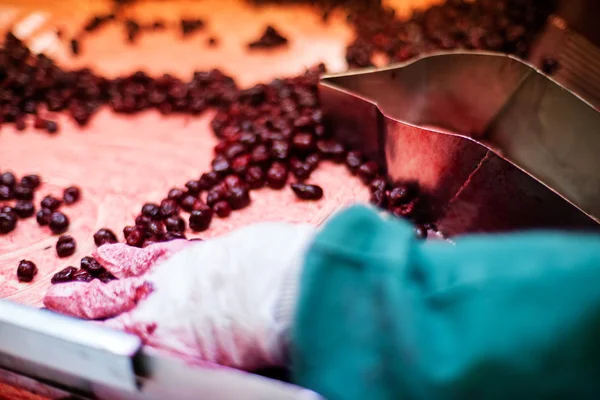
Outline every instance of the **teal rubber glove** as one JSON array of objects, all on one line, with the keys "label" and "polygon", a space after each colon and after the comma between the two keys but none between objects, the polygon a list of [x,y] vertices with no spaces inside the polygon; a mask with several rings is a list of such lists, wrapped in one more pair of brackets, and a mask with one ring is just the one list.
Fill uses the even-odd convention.
[{"label": "teal rubber glove", "polygon": [[356,206],[334,217],[318,235],[306,258],[292,333],[294,382],[320,393],[330,400],[447,399],[600,399],[600,236],[571,235],[548,232],[464,237],[455,243],[418,241],[409,223],[398,220],[384,220],[372,210]]}]

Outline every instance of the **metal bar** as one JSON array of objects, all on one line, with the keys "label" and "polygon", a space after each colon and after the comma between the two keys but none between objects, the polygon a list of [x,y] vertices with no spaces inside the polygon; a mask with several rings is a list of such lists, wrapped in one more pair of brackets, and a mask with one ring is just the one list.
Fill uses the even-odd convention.
[{"label": "metal bar", "polygon": [[133,367],[133,362],[141,347],[141,340],[135,336],[105,328],[95,324],[0,299],[0,367],[19,372],[27,376],[55,382],[61,382],[64,386],[73,388],[86,392],[92,392],[94,383],[103,384],[131,391],[137,389],[137,380]]}]

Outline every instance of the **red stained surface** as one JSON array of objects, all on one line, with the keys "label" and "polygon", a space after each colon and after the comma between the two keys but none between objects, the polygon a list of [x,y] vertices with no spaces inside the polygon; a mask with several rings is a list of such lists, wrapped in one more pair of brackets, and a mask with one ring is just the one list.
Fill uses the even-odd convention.
[{"label": "red stained surface", "polygon": [[[81,129],[62,115],[57,116],[60,126],[60,134],[52,136],[33,129],[31,120],[25,132],[16,132],[12,126],[4,126],[0,132],[0,170],[13,170],[16,174],[39,173],[44,180],[35,200],[37,205],[46,194],[61,196],[63,188],[73,184],[82,187],[82,201],[62,209],[72,221],[68,232],[78,243],[77,253],[70,257],[58,260],[55,253],[56,236],[52,236],[48,227],[39,227],[34,218],[20,222],[15,232],[0,238],[0,296],[38,307],[53,274],[69,265],[78,266],[80,259],[94,251],[93,233],[103,227],[111,228],[122,239],[121,229],[133,220],[141,206],[148,201],[159,202],[173,186],[182,187],[187,180],[195,179],[208,170],[216,141],[209,127],[212,111],[197,117],[173,115],[163,116],[156,112],[146,112],[132,116],[115,115],[107,108],[95,115],[87,128]],[[204,17],[208,22],[205,30],[180,40],[177,30],[141,34],[138,45],[126,45],[122,26],[106,26],[83,39],[81,56],[71,58],[67,40],[60,42],[49,54],[62,64],[73,68],[87,66],[110,76],[142,69],[152,74],[169,73],[187,78],[195,71],[217,67],[234,76],[240,86],[296,74],[321,61],[326,62],[330,70],[342,70],[345,45],[351,38],[351,32],[345,25],[341,15],[334,16],[328,24],[321,23],[319,14],[306,7],[266,8],[256,10],[241,2],[204,2],[183,8],[180,3],[150,3],[133,13],[142,22],[161,17],[167,21],[177,21],[185,8],[190,16]],[[323,164],[309,180],[325,189],[324,199],[314,202],[299,201],[289,187],[276,191],[266,188],[252,194],[252,206],[223,219],[215,218],[209,230],[200,234],[187,233],[189,237],[208,238],[257,221],[272,220],[319,223],[344,204],[368,200],[368,190],[342,166]],[[266,23],[272,23],[291,40],[288,47],[271,51],[247,51],[245,43],[263,30]],[[60,10],[38,31],[38,37],[55,26],[63,28],[64,38],[68,39],[90,15],[68,16],[68,10]],[[16,278],[16,265],[25,257],[38,264],[39,272],[32,283],[19,283]],[[206,37],[213,34],[219,35],[220,45],[214,49],[206,46]]]}]

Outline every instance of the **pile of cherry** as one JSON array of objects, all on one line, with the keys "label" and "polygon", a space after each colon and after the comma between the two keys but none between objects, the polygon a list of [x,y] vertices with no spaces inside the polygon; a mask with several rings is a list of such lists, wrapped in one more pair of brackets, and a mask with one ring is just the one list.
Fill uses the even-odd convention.
[{"label": "pile of cherry", "polygon": [[[62,205],[71,205],[80,200],[80,191],[78,187],[71,186],[63,190],[62,200],[47,194],[41,201],[38,213],[33,202],[36,191],[40,188],[41,181],[40,176],[33,174],[24,176],[19,179],[10,171],[6,171],[0,174],[0,235],[7,234],[16,229],[19,220],[31,218],[35,213],[37,223],[41,226],[47,226],[52,233],[60,236],[56,245],[56,251],[59,258],[67,257],[75,253],[76,247],[76,242],[70,235],[61,235],[68,230],[70,220],[60,209]],[[37,271],[35,264],[26,260],[22,260],[17,271],[17,275],[20,281],[28,282],[32,280]]]},{"label": "pile of cherry", "polygon": [[386,56],[390,62],[403,62],[421,53],[437,50],[457,49],[488,50],[514,54],[522,58],[526,58],[533,40],[546,21],[556,4],[556,0],[448,0],[444,3],[414,14],[410,20],[404,21],[397,17],[394,9],[384,5],[381,0],[248,0],[256,4],[290,4],[305,3],[317,6],[324,10],[323,18],[325,21],[334,9],[338,8],[348,12],[348,20],[355,30],[356,38],[346,51],[347,63],[352,67],[363,67],[372,66],[373,56],[378,53]]},{"label": "pile of cherry", "polygon": [[[105,14],[93,15],[85,24],[80,32],[70,40],[70,46],[72,54],[76,56],[81,52],[81,41],[85,36],[97,31],[110,23],[121,23],[126,34],[127,41],[132,44],[135,43],[143,31],[159,31],[167,28],[167,24],[162,20],[156,20],[152,23],[148,24],[141,24],[133,18],[125,18],[122,12],[123,8],[123,4],[117,4],[113,12]],[[178,24],[182,34],[185,37],[199,30],[203,29],[205,25],[203,20],[196,18],[182,18]],[[62,31],[58,30],[59,36],[62,36]]]},{"label": "pile of cherry", "polygon": [[[26,219],[33,216],[36,208],[33,202],[35,192],[39,188],[41,181],[38,175],[28,175],[24,176],[18,181],[14,174],[10,170],[0,174],[0,204],[3,204],[0,210],[0,234],[6,234],[13,231],[17,225],[18,219]],[[64,204],[69,205],[76,203],[80,198],[80,192],[77,187],[72,186],[63,190],[63,199],[58,199],[50,195],[45,196],[40,203],[40,209],[36,215],[36,220],[40,226],[48,226],[53,234],[62,234],[68,229],[70,221],[66,215],[58,209]],[[13,207],[8,204],[11,200],[15,200]]]},{"label": "pile of cherry", "polygon": [[[416,215],[418,188],[408,185],[399,185],[392,189],[381,176],[377,164],[367,160],[357,151],[349,151],[341,144],[329,138],[323,123],[323,116],[319,107],[316,85],[324,66],[318,66],[301,76],[288,79],[277,79],[267,85],[259,85],[246,90],[224,91],[229,101],[221,103],[217,114],[211,123],[213,131],[220,140],[215,147],[211,170],[187,182],[181,187],[172,188],[159,204],[148,203],[143,206],[133,225],[125,227],[123,231],[126,242],[132,246],[143,247],[157,242],[185,238],[186,225],[195,232],[207,231],[214,217],[226,218],[234,211],[243,209],[251,205],[251,193],[264,187],[278,190],[284,188],[293,176],[290,187],[300,200],[319,200],[323,195],[323,189],[307,182],[313,172],[323,160],[343,163],[366,184],[371,184],[373,191],[373,201],[383,207],[388,205],[394,214],[407,217]],[[211,75],[219,82],[231,82],[214,72],[207,74],[195,74],[192,84],[198,80],[205,81]],[[97,244],[115,241],[114,235],[104,230],[97,234]],[[181,216],[181,212],[189,213],[187,221]]]},{"label": "pile of cherry", "polygon": [[[46,56],[33,56],[27,47],[11,34],[7,34],[0,56],[0,115],[3,123],[15,123],[17,129],[23,129],[28,119],[34,119],[34,127],[53,133],[57,131],[56,123],[46,118],[52,112],[65,111],[80,125],[84,127],[100,106],[110,106],[116,113],[133,113],[153,107],[164,114],[177,113],[198,114],[209,108],[216,108],[218,113],[210,125],[219,139],[210,170],[178,187],[171,188],[160,203],[146,203],[132,224],[123,229],[126,244],[138,247],[185,237],[186,227],[198,233],[209,229],[214,218],[226,218],[233,212],[251,205],[253,191],[266,187],[277,190],[289,186],[299,199],[308,201],[321,199],[324,189],[310,183],[310,175],[324,161],[342,163],[371,190],[371,202],[399,217],[408,218],[417,224],[417,235],[425,237],[430,226],[425,198],[416,184],[409,182],[389,182],[375,162],[333,140],[324,123],[317,93],[317,82],[325,66],[320,65],[297,77],[281,79],[240,91],[233,79],[216,70],[195,73],[189,82],[169,75],[153,78],[141,72],[115,79],[106,79],[88,70],[64,71]],[[538,28],[545,11],[531,8],[532,3],[516,0],[467,2],[452,0],[442,6],[435,7],[405,23],[396,19],[392,12],[374,2],[362,13],[352,12],[349,17],[357,29],[357,41],[348,48],[349,65],[370,65],[373,52],[385,50],[392,60],[405,59],[435,46],[443,48],[461,46],[465,43],[456,40],[464,30],[472,41],[474,31],[482,35],[474,48],[496,49],[493,32],[500,26],[504,41],[512,31],[511,46],[497,48],[523,55],[528,50],[531,32]],[[99,279],[104,282],[115,279],[92,258],[86,256],[81,262],[81,268],[68,267],[53,276],[52,283]],[[95,245],[118,242],[115,233],[104,227],[94,235]],[[57,244],[57,254],[74,254],[75,242],[61,236]],[[18,268],[27,281],[33,279],[31,263],[24,260]],[[42,205],[38,219],[49,215],[48,224],[58,212]],[[436,29],[457,30],[450,41]],[[344,2],[351,11],[364,7],[364,1],[350,7],[351,2]],[[18,200],[13,209],[24,207],[20,198],[15,196]]]},{"label": "pile of cherry", "polygon": [[[34,198],[41,185],[41,179],[39,175],[32,174],[23,176],[19,179],[10,171],[0,172],[0,235],[5,235],[15,230],[19,221],[34,217],[40,227],[47,227],[53,235],[60,235],[55,246],[57,256],[61,258],[69,257],[75,253],[77,245],[75,240],[72,236],[63,234],[68,230],[70,223],[68,216],[62,211],[62,207],[72,205],[79,201],[81,197],[80,189],[75,186],[64,188],[61,199],[48,195],[44,196],[40,202],[37,214]],[[67,267],[52,278],[53,283],[65,282],[71,280],[84,281],[88,282],[96,278],[103,282],[107,282],[115,278],[91,257],[84,257],[81,261],[81,269]],[[17,276],[20,282],[31,282],[37,273],[37,266],[30,260],[21,260],[17,268]],[[117,242],[116,236],[108,230],[101,230],[94,235],[95,242],[99,245],[109,242],[113,243]]]},{"label": "pile of cherry", "polygon": [[303,76],[283,80],[277,79],[267,85],[260,85],[239,92],[235,102],[221,108],[212,122],[212,128],[220,140],[214,150],[215,154],[212,164],[212,170],[186,183],[183,188],[173,188],[159,204],[146,203],[135,220],[135,224],[124,229],[125,239],[129,245],[142,247],[159,241],[183,238],[187,222],[179,215],[182,210],[189,213],[188,223],[191,230],[200,232],[209,228],[214,217],[227,218],[232,211],[244,209],[251,204],[251,192],[266,187],[277,190],[285,187],[293,176],[293,183],[289,185],[298,198],[304,200],[319,200],[323,195],[323,189],[308,182],[312,173],[322,161],[327,160],[345,164],[353,174],[357,174],[364,183],[372,185],[374,200],[379,206],[388,206],[393,213],[399,216],[409,217],[415,215],[419,192],[408,185],[401,185],[391,188],[381,176],[377,164],[367,160],[357,151],[349,151],[341,144],[329,138],[323,124],[323,116],[318,103],[316,84],[323,67],[310,70]]},{"label": "pile of cherry", "polygon": [[[69,41],[71,52],[75,57],[81,53],[81,44],[83,39],[94,32],[111,23],[121,23],[126,34],[127,42],[134,44],[143,32],[153,31],[153,32],[165,30],[169,24],[162,20],[156,20],[152,23],[148,24],[142,24],[132,18],[125,18],[122,12],[125,5],[117,5],[113,13],[95,15],[85,23],[82,30]],[[248,43],[247,47],[251,50],[260,49],[270,49],[287,45],[288,40],[283,36],[272,26],[267,26],[263,34],[258,38]],[[183,18],[178,21],[177,25],[183,38],[187,37],[196,32],[204,29],[206,25],[204,20],[197,18]],[[211,47],[217,46],[218,42],[217,37],[211,36],[207,39],[207,44]],[[59,37],[63,34],[59,32]]]}]

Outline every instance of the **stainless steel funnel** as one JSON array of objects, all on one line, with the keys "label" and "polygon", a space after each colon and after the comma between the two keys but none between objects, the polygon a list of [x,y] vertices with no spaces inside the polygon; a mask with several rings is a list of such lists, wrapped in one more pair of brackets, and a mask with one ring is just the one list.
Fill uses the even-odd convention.
[{"label": "stainless steel funnel", "polygon": [[599,230],[600,211],[600,114],[589,104],[526,63],[510,56],[487,53],[446,52],[429,55],[401,65],[326,76],[320,82],[320,94],[325,114],[336,138],[352,147],[359,148],[382,165],[392,180],[416,180],[429,196],[434,217],[441,232],[450,235],[472,232],[493,232],[535,228]]}]

